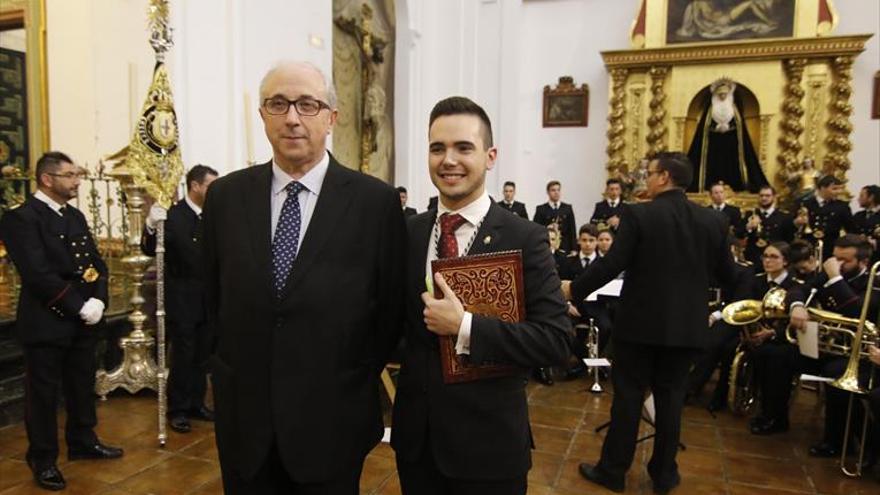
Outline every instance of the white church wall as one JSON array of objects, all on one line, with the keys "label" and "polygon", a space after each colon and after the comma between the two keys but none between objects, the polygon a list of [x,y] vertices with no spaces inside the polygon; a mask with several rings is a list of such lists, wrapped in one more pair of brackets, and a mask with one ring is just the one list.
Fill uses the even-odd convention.
[{"label": "white church wall", "polygon": [[[431,108],[438,99],[455,93],[471,97],[485,106],[493,122],[500,160],[486,182],[490,193],[499,198],[502,182],[512,180],[518,184],[517,198],[525,202],[531,216],[536,205],[546,201],[545,184],[553,178],[563,183],[563,200],[572,203],[578,224],[587,222],[595,202],[600,201],[605,179],[608,79],[599,51],[629,48],[628,31],[638,9],[638,0],[618,0],[611,9],[608,0],[483,0],[479,2],[440,0],[400,0],[396,92],[397,146],[396,181],[410,190],[410,204],[423,210],[429,196],[437,194],[427,175],[426,150],[427,119]],[[854,66],[853,167],[849,175],[852,193],[864,184],[880,182],[880,121],[869,119],[872,78],[880,60],[880,3],[873,0],[847,0],[835,2],[842,19],[835,34],[876,33]],[[542,128],[542,87],[555,83],[560,75],[573,75],[576,84],[590,85],[590,120],[588,128]]]},{"label": "white church wall", "polygon": [[[257,110],[259,82],[266,70],[280,60],[308,59],[330,75],[332,60],[332,23],[330,3],[305,0],[188,0],[170,2],[175,44],[166,60],[172,82],[181,136],[181,148],[185,166],[206,163],[224,173],[244,167],[247,159],[245,124],[245,92],[250,96],[249,115],[255,162],[271,158],[271,148],[265,139]],[[130,87],[134,89],[136,112],[140,110],[150,83],[154,59],[148,40],[146,21],[147,0],[47,0],[47,32],[51,144],[53,148],[67,151],[78,161],[94,164],[98,158],[121,148],[129,142],[131,129]]]}]

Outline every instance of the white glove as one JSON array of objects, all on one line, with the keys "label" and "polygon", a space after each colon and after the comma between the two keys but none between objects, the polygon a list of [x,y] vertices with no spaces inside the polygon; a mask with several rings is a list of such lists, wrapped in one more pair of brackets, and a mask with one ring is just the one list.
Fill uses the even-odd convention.
[{"label": "white glove", "polygon": [[100,300],[95,298],[90,298],[82,307],[79,312],[80,317],[82,318],[86,325],[93,325],[98,323],[102,318],[105,307],[104,303]]},{"label": "white glove", "polygon": [[167,210],[157,203],[154,203],[151,207],[148,215],[145,222],[147,227],[150,231],[154,231],[158,222],[161,221],[165,221],[167,218]]}]

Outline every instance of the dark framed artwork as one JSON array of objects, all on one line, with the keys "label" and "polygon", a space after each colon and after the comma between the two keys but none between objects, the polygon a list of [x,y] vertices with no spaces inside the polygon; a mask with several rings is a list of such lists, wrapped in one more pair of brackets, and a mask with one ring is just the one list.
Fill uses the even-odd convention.
[{"label": "dark framed artwork", "polygon": [[670,44],[765,38],[793,37],[796,0],[668,0],[666,42]]},{"label": "dark framed artwork", "polygon": [[873,91],[872,114],[872,119],[880,119],[880,69],[875,74],[874,78]]},{"label": "dark framed artwork", "polygon": [[585,83],[579,87],[575,86],[572,77],[568,76],[559,77],[558,85],[554,88],[548,85],[544,87],[543,96],[543,127],[588,127],[589,96],[589,88]]}]

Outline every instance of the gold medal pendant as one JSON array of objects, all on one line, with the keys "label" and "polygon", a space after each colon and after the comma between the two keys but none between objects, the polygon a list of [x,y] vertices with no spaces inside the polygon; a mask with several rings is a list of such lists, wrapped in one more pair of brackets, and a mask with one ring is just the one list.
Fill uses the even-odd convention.
[{"label": "gold medal pendant", "polygon": [[824,232],[821,230],[815,230],[813,233],[814,238],[819,239],[825,238],[824,237]]},{"label": "gold medal pendant", "polygon": [[756,241],[756,246],[762,248],[766,247],[768,244],[768,243],[765,239],[761,238]]},{"label": "gold medal pendant", "polygon": [[85,282],[90,283],[94,282],[98,279],[100,275],[97,269],[91,266],[83,272],[82,278]]}]

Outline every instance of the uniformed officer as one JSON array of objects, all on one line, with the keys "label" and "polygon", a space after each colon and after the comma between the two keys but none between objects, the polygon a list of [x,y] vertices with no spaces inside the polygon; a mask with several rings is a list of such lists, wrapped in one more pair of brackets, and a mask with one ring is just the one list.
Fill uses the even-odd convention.
[{"label": "uniformed officer", "polygon": [[67,415],[65,431],[69,459],[106,459],[122,457],[122,449],[106,446],[99,441],[94,431],[97,421],[94,401],[96,325],[101,323],[108,298],[107,268],[100,256],[83,214],[66,203],[77,195],[81,172],[68,156],[60,152],[48,152],[38,160],[35,172],[38,190],[19,207],[5,213],[0,224],[0,235],[21,278],[21,287],[13,335],[22,343],[26,366],[25,421],[29,444],[26,459],[37,484],[44,489],[62,490],[66,483],[56,464],[58,453],[56,417],[58,395],[63,391]]},{"label": "uniformed officer", "polygon": [[764,186],[759,190],[758,197],[759,207],[746,216],[737,233],[737,237],[746,239],[745,258],[755,266],[762,266],[762,255],[765,248],[772,243],[782,241],[789,243],[794,239],[794,228],[791,217],[788,212],[778,209],[776,203],[776,190],[771,186]]},{"label": "uniformed officer", "polygon": [[832,255],[834,243],[840,236],[842,229],[848,233],[853,231],[852,214],[849,204],[837,198],[843,193],[844,188],[843,181],[832,175],[825,175],[817,181],[815,194],[800,201],[798,205],[798,213],[793,222],[799,233],[799,237],[810,240],[815,244],[822,240],[823,244],[822,260],[826,259]]},{"label": "uniformed officer", "polygon": [[880,260],[880,186],[876,185],[866,185],[861,190],[858,199],[859,205],[863,209],[853,215],[853,221],[854,233],[863,235],[872,246],[873,252],[872,263]]},{"label": "uniformed officer", "polygon": [[196,165],[186,174],[187,194],[166,212],[161,206],[155,204],[151,207],[142,241],[142,250],[146,254],[154,257],[156,248],[155,228],[158,221],[167,219],[165,226],[165,252],[166,293],[165,301],[171,347],[171,370],[168,387],[168,407],[169,425],[175,432],[184,433],[191,431],[190,419],[214,421],[214,413],[205,406],[206,384],[206,367],[212,344],[212,331],[208,328],[204,299],[204,283],[200,239],[202,206],[209,186],[218,176],[217,171],[204,165]]}]

